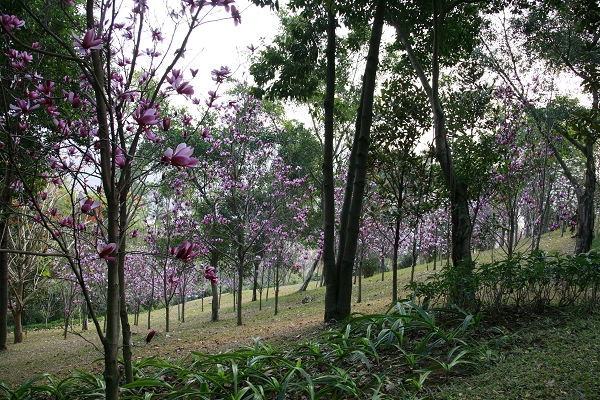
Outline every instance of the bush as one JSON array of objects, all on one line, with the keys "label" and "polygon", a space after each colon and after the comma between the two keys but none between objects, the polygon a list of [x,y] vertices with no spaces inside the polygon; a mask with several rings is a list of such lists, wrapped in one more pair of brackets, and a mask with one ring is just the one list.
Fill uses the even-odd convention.
[{"label": "bush", "polygon": [[373,276],[376,272],[380,270],[380,263],[378,257],[374,256],[373,256],[366,258],[362,263],[362,270],[363,276],[367,278]]},{"label": "bush", "polygon": [[524,308],[534,310],[539,310],[552,305],[564,306],[569,305],[579,305],[592,306],[598,303],[598,289],[600,285],[600,253],[594,251],[576,256],[566,256],[541,252],[534,252],[526,256],[520,255],[508,259],[480,265],[473,270],[472,278],[468,282],[464,280],[468,275],[455,268],[445,268],[439,273],[431,276],[424,282],[413,282],[407,286],[419,298],[448,303],[456,288],[469,288],[475,295],[474,309],[481,308],[495,312],[507,307]]}]

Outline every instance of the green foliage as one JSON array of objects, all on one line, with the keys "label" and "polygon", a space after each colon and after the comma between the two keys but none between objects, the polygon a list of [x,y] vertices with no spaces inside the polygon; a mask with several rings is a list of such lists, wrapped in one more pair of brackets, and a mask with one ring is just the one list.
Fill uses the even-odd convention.
[{"label": "green foliage", "polygon": [[379,269],[380,271],[380,262],[377,254],[371,254],[371,255],[362,261],[362,272],[365,278],[366,277],[370,277],[374,275]]},{"label": "green foliage", "polygon": [[455,268],[445,268],[439,273],[431,276],[424,282],[414,282],[406,286],[414,291],[416,296],[433,301],[448,302],[451,287],[466,287],[475,292],[477,306],[493,312],[498,312],[508,307],[523,309],[539,310],[554,305],[562,306],[571,305],[593,306],[599,302],[598,290],[600,286],[600,253],[596,251],[592,252],[575,256],[535,252],[529,255],[519,255],[508,259],[480,265],[473,270],[473,278],[466,281],[465,275]]},{"label": "green foliage", "polygon": [[[355,316],[339,329],[327,331],[316,340],[302,343],[285,350],[276,349],[256,339],[253,347],[215,355],[195,352],[180,362],[172,362],[152,357],[136,362],[134,366],[135,380],[122,386],[121,395],[123,399],[181,399],[185,398],[204,399],[279,399],[386,398],[393,399],[414,398],[423,388],[435,371],[441,371],[447,375],[457,369],[472,365],[476,354],[467,342],[468,330],[478,322],[478,318],[468,314],[455,313],[443,315],[446,323],[440,323],[432,313],[410,301],[396,303],[386,314]],[[59,381],[45,374],[28,381],[12,392],[6,385],[0,385],[0,393],[11,399],[26,399],[48,397],[60,399],[101,398],[105,385],[103,377],[79,371],[76,375]]]}]

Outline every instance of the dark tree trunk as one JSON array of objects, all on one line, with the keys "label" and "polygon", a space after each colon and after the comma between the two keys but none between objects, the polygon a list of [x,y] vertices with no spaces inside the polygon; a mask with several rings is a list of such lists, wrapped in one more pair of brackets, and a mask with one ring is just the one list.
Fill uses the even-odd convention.
[{"label": "dark tree trunk", "polygon": [[242,298],[243,282],[244,262],[242,258],[239,263],[237,270],[238,274],[237,289],[237,320],[236,322],[238,326],[242,326]]},{"label": "dark tree trunk", "polygon": [[[211,313],[211,321],[214,322],[218,321],[219,301],[219,294],[216,281],[211,281],[211,292],[212,296]],[[215,268],[215,273],[216,275],[219,258],[219,255],[217,251],[212,251],[210,260],[211,266]]]},{"label": "dark tree trunk", "polygon": [[260,261],[254,261],[253,280],[253,286],[252,297],[251,301],[253,302],[257,301],[258,278],[258,270],[260,265]]},{"label": "dark tree trunk", "polygon": [[153,308],[154,299],[155,283],[155,278],[154,271],[152,268],[151,275],[151,292],[148,306],[147,323],[147,329],[150,330],[151,328],[151,312]]},{"label": "dark tree trunk", "polygon": [[88,314],[87,303],[85,302],[83,302],[81,308],[82,324],[82,331],[86,331],[89,329],[88,324]]},{"label": "dark tree trunk", "polygon": [[[118,266],[119,296],[120,300],[119,305],[122,339],[122,349],[125,378],[126,383],[133,382],[132,352],[131,333],[131,329],[128,316],[126,292],[125,273],[126,235],[127,225],[129,221],[127,217],[127,203],[125,197],[121,197],[119,215],[120,221],[119,232],[124,233],[119,235],[120,238],[118,248]],[[123,196],[128,192],[128,190],[121,190],[119,196]]]},{"label": "dark tree trunk", "polygon": [[22,317],[23,310],[20,305],[16,305],[16,306],[12,311],[14,322],[14,342],[15,344],[23,342],[23,338]]},{"label": "dark tree trunk", "polygon": [[468,195],[466,185],[458,179],[454,166],[451,152],[448,143],[445,116],[439,96],[439,52],[443,26],[444,14],[439,10],[440,5],[438,0],[433,0],[433,49],[431,61],[431,84],[430,84],[421,64],[413,52],[412,47],[402,26],[396,22],[397,34],[407,53],[414,70],[419,78],[429,100],[434,121],[435,155],[440,165],[446,186],[449,192],[451,213],[452,237],[451,255],[453,266],[460,269],[465,277],[458,286],[452,289],[450,295],[451,301],[463,306],[471,305],[474,294],[469,283],[473,265],[471,256],[470,245],[472,229],[468,205]]},{"label": "dark tree trunk", "polygon": [[[350,157],[351,161],[346,181],[347,188],[345,195],[340,217],[340,251],[336,262],[337,287],[332,287],[336,282],[326,282],[325,321],[335,320],[339,321],[347,317],[351,312],[352,275],[357,244],[361,211],[365,184],[372,117],[372,111],[380,44],[386,4],[385,0],[379,0],[376,6],[364,75],[361,93],[361,101],[357,117],[357,130]],[[331,289],[335,291],[328,294]]]},{"label": "dark tree trunk", "polygon": [[279,297],[278,299],[279,291],[279,282],[280,278],[279,275],[280,263],[278,262],[276,263],[275,278],[275,306],[274,315],[278,315],[278,303]]},{"label": "dark tree trunk", "polygon": [[[7,253],[1,252],[0,255],[0,350],[6,350],[7,334],[8,292],[8,257]],[[6,223],[4,219],[0,223],[0,246],[5,249],[7,242],[5,233],[6,229]]]},{"label": "dark tree trunk", "polygon": [[[7,322],[9,303],[8,270],[8,254],[4,252],[0,252],[0,350],[6,350],[7,338],[8,334],[7,329]],[[7,224],[9,216],[9,207],[11,200],[11,192],[10,185],[13,175],[11,166],[8,163],[6,166],[4,180],[5,180],[0,201],[0,248],[6,249],[8,243]],[[8,145],[11,145],[9,141]]]},{"label": "dark tree trunk", "polygon": [[577,197],[578,201],[577,224],[576,242],[574,254],[587,253],[591,248],[594,230],[594,196],[596,184],[595,162],[593,141],[588,139],[585,149],[586,162],[585,181],[583,189]]},{"label": "dark tree trunk", "polygon": [[319,255],[314,261],[303,283],[298,291],[301,292],[307,291],[306,290],[309,284],[312,279],[315,269],[316,269],[321,258],[321,252]]},{"label": "dark tree trunk", "polygon": [[326,74],[326,89],[324,105],[324,133],[323,162],[322,166],[323,174],[323,188],[322,209],[323,227],[324,237],[322,254],[323,260],[323,274],[326,286],[325,301],[325,320],[333,319],[327,314],[336,307],[337,289],[337,272],[335,264],[335,211],[333,166],[334,116],[335,83],[336,23],[336,17],[332,2],[328,11],[326,59],[327,57]]},{"label": "dark tree trunk", "polygon": [[181,311],[181,322],[184,323],[185,321],[185,307],[186,303],[185,288],[180,295]]},{"label": "dark tree trunk", "polygon": [[393,254],[392,269],[392,302],[396,302],[398,299],[398,262],[399,250],[400,228],[400,217],[398,214],[395,219],[394,234]]}]

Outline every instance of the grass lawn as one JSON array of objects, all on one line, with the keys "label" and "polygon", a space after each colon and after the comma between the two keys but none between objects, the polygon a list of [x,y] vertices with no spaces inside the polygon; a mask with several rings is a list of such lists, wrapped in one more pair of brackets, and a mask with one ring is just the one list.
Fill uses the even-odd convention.
[{"label": "grass lawn", "polygon": [[467,399],[478,400],[539,399],[600,399],[600,312],[568,314],[564,311],[554,315],[542,316],[518,316],[518,320],[511,322],[521,324],[506,336],[509,342],[502,350],[500,362],[476,374],[463,377],[452,377],[448,383],[430,391],[431,399]]},{"label": "grass lawn", "polygon": [[[232,307],[232,294],[223,294],[219,322],[210,323],[211,299],[205,298],[203,313],[200,299],[186,303],[186,323],[177,322],[177,305],[170,308],[170,332],[165,332],[164,309],[154,310],[151,315],[151,328],[158,332],[150,344],[145,345],[147,313],[140,315],[140,326],[134,326],[131,315],[133,350],[134,357],[139,359],[151,356],[158,356],[168,360],[176,360],[184,357],[191,351],[215,353],[253,345],[253,337],[259,337],[264,341],[277,344],[307,339],[328,328],[323,322],[325,287],[316,287],[317,282],[312,282],[305,293],[297,293],[300,284],[280,287],[279,314],[274,316],[274,292],[271,287],[268,302],[263,297],[263,306],[260,312],[258,302],[250,302],[252,291],[246,290],[243,294],[243,326],[236,326],[236,315]],[[62,338],[62,328],[28,331],[22,344],[8,343],[8,349],[0,359],[0,382],[4,382],[11,387],[17,386],[26,380],[40,373],[48,373],[60,377],[66,377],[76,369],[98,373],[102,373],[102,363],[98,361],[103,355],[100,344],[92,324],[89,331],[83,332],[77,324],[74,328],[79,335],[69,333],[66,340]],[[380,274],[363,280],[362,304],[353,303],[353,312],[374,313],[385,311],[391,302],[391,272],[386,272],[383,282]],[[410,276],[410,269],[399,270],[399,286],[401,293]],[[419,265],[416,269],[416,279],[426,273],[426,265]],[[355,284],[352,297],[356,300],[357,288]]]},{"label": "grass lawn", "polygon": [[[572,313],[562,310],[544,316],[516,315],[490,321],[486,324],[501,329],[501,345],[494,348],[496,361],[471,373],[431,382],[420,398],[447,399],[600,399],[600,313]],[[216,353],[251,345],[254,337],[259,337],[264,341],[281,345],[310,339],[329,327],[322,323],[324,304],[324,288],[312,282],[307,292],[297,293],[298,285],[281,287],[278,316],[274,316],[274,301],[272,289],[268,301],[263,300],[263,309],[259,311],[257,302],[249,302],[251,291],[244,291],[244,326],[236,326],[231,295],[223,295],[219,322],[210,323],[210,299],[205,299],[203,312],[200,299],[186,304],[186,323],[177,322],[177,306],[171,308],[171,332],[164,332],[164,310],[154,310],[151,315],[151,325],[158,333],[150,344],[146,345],[146,315],[140,315],[140,326],[132,326],[135,359],[158,356],[168,360],[179,360],[192,351]],[[41,372],[50,373],[59,377],[66,377],[76,369],[98,373],[102,373],[102,353],[94,347],[101,347],[94,331],[71,333],[64,340],[60,329],[28,331],[23,344],[10,344],[0,359],[0,380],[14,387]],[[391,299],[391,272],[387,272],[382,282],[380,273],[363,281],[363,302],[353,305],[353,311],[361,313],[378,313],[386,310]],[[557,250],[569,253],[573,247],[573,239],[557,232],[545,235],[541,248],[548,250]],[[432,264],[416,266],[416,279],[421,279],[432,270]],[[399,287],[401,291],[410,278],[410,269],[399,270]],[[476,255],[479,263],[492,260],[490,251]],[[501,253],[496,249],[494,259],[501,258]],[[481,341],[489,338],[484,331]],[[356,299],[356,285],[352,297]]]}]

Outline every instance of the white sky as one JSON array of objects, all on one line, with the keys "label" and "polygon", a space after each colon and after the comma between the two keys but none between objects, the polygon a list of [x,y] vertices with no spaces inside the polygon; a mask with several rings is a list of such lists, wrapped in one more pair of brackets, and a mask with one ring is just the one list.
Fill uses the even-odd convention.
[{"label": "white sky", "polygon": [[[252,44],[260,49],[261,44],[270,42],[277,32],[279,25],[279,20],[275,12],[266,7],[262,8],[256,6],[247,0],[237,0],[234,4],[241,13],[241,23],[236,26],[223,7],[216,7],[214,13],[206,20],[217,20],[205,24],[196,29],[189,40],[185,56],[178,64],[176,68],[183,69],[186,80],[190,80],[195,90],[194,97],[201,99],[203,105],[209,90],[214,90],[216,84],[211,79],[210,72],[223,66],[227,66],[234,72],[233,77],[242,81],[248,78],[249,56],[251,52],[247,47]],[[166,38],[172,28],[167,17],[162,28]],[[191,79],[189,69],[199,69],[195,78]],[[156,16],[159,21],[161,16]]]}]

